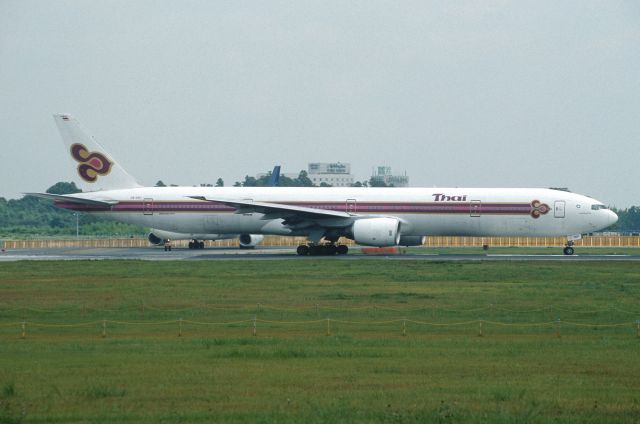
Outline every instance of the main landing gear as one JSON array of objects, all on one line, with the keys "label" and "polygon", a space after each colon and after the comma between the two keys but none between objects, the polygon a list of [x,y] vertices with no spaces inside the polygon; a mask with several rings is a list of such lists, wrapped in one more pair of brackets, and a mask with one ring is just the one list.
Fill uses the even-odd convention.
[{"label": "main landing gear", "polygon": [[564,249],[563,250],[564,255],[572,255],[574,254],[573,241],[568,241]]},{"label": "main landing gear", "polygon": [[337,254],[342,255],[347,254],[348,250],[348,245],[337,245],[333,243],[327,243],[329,244],[307,245],[302,245],[298,246],[297,250],[297,254],[301,256],[332,256]]},{"label": "main landing gear", "polygon": [[194,240],[189,242],[188,247],[190,249],[204,249],[204,242],[202,241]]}]

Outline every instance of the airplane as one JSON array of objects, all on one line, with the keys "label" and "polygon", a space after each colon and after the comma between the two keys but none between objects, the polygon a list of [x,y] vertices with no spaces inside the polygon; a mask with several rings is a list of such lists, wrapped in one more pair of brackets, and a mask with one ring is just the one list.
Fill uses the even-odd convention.
[{"label": "airplane", "polygon": [[[238,238],[239,242],[238,247],[241,249],[253,249],[258,244],[263,241],[264,236],[259,234],[221,234],[181,233],[152,228],[148,236],[148,240],[151,244],[159,246],[164,245],[167,240],[191,240],[188,244],[189,249],[204,249],[204,240],[218,240]],[[275,165],[269,179],[268,186],[275,187],[279,184],[281,166]]]},{"label": "airplane", "polygon": [[426,236],[563,236],[567,241],[563,251],[567,256],[574,253],[573,242],[584,234],[604,229],[617,221],[617,215],[602,203],[590,197],[561,190],[538,188],[406,188],[340,187],[317,188],[295,187],[144,187],[122,168],[119,163],[68,114],[55,114],[54,119],[84,185],[93,191],[64,195],[41,193],[25,193],[32,196],[52,199],[57,207],[93,214],[111,219],[176,233],[209,234],[252,234],[308,237],[309,243],[299,245],[296,250],[299,255],[324,255],[347,254],[348,246],[337,243],[342,236],[352,240],[360,245],[381,247],[422,245]]}]

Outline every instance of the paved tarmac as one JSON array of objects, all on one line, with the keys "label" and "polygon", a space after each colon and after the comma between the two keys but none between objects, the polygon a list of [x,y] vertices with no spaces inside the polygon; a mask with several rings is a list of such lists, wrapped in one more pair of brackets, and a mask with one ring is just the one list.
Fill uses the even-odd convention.
[{"label": "paved tarmac", "polygon": [[295,248],[258,248],[251,250],[243,250],[236,248],[209,248],[202,250],[191,250],[186,248],[174,249],[170,252],[165,252],[163,248],[153,247],[146,248],[60,248],[38,249],[17,249],[0,252],[0,262],[35,260],[141,260],[156,261],[179,260],[370,260],[374,259],[397,260],[450,261],[561,261],[565,262],[586,261],[640,261],[640,255],[603,255],[583,253],[578,253],[572,256],[565,256],[560,253],[555,254],[431,254],[427,248],[424,253],[415,253],[392,255],[367,255],[360,253],[358,249],[352,249],[348,255],[302,257],[295,254]]}]

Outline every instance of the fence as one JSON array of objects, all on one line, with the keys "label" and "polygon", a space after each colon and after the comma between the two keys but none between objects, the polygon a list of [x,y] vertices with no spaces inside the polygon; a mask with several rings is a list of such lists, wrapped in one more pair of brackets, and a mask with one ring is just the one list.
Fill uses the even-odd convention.
[{"label": "fence", "polygon": [[[434,247],[480,247],[484,245],[495,247],[563,247],[566,243],[566,237],[451,237],[431,236],[425,241],[425,246]],[[577,247],[640,247],[640,236],[587,236],[573,243]]]},{"label": "fence", "polygon": [[[560,247],[565,245],[566,239],[562,237],[453,237],[431,236],[426,238],[425,247],[480,247],[486,244],[491,247]],[[5,240],[1,244],[4,249],[35,249],[80,247],[85,248],[129,248],[150,247],[149,242],[144,238],[113,238],[111,239],[67,239],[23,240]],[[575,242],[575,247],[640,247],[640,236],[589,236]],[[296,246],[306,242],[306,238],[299,237],[266,236],[260,246],[275,247],[279,246],[286,247]],[[225,247],[234,248],[238,246],[238,242],[235,238],[226,240],[205,241],[205,247]],[[173,245],[177,247],[187,247],[189,240],[174,240]],[[340,242],[351,246],[356,245],[353,241],[341,238]]]},{"label": "fence", "polygon": [[298,335],[302,336],[359,335],[380,336],[397,335],[401,336],[468,335],[486,336],[497,335],[544,335],[558,337],[565,335],[619,335],[627,337],[640,337],[640,312],[623,305],[610,305],[596,309],[582,310],[553,305],[531,308],[515,308],[492,304],[460,309],[432,304],[412,307],[401,307],[378,305],[330,306],[318,304],[294,307],[259,304],[255,305],[189,305],[177,308],[159,307],[142,303],[120,308],[101,308],[79,305],[47,310],[26,306],[0,307],[0,338],[22,338],[43,336],[138,337],[164,335],[233,337],[266,335],[270,337]]}]

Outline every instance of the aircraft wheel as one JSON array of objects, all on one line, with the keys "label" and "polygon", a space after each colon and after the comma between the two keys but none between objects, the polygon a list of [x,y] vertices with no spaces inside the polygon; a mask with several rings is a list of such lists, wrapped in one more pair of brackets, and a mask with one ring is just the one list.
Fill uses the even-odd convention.
[{"label": "aircraft wheel", "polygon": [[200,249],[204,249],[204,241],[200,241],[198,244],[198,248]]},{"label": "aircraft wheel", "polygon": [[336,248],[336,250],[337,254],[342,255],[347,254],[348,250],[348,246],[346,245],[338,245]]},{"label": "aircraft wheel", "polygon": [[331,244],[326,246],[326,254],[329,255],[335,255],[337,252],[337,246],[333,244]]},{"label": "aircraft wheel", "polygon": [[299,245],[296,250],[297,254],[301,256],[305,256],[309,254],[310,248],[309,250],[309,246],[305,245]]},{"label": "aircraft wheel", "polygon": [[566,246],[563,251],[564,255],[573,255],[574,253],[574,248],[570,246]]},{"label": "aircraft wheel", "polygon": [[194,249],[194,244],[193,242],[189,242],[188,244],[188,248],[190,249]]}]

